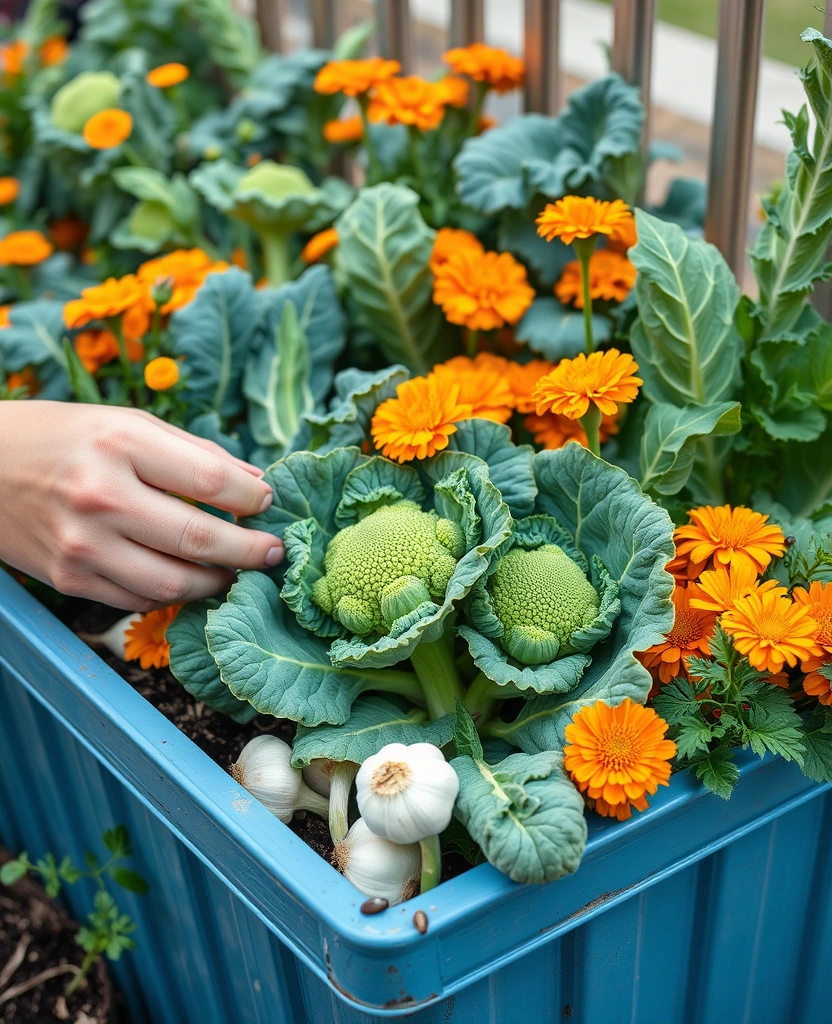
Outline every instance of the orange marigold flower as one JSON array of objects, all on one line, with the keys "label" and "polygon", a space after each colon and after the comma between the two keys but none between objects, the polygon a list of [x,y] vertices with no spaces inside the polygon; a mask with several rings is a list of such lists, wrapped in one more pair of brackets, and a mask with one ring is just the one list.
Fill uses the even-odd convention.
[{"label": "orange marigold flower", "polygon": [[364,131],[362,118],[359,114],[351,117],[334,119],[326,122],[323,127],[322,133],[325,140],[332,144],[342,144],[360,141],[363,137]]},{"label": "orange marigold flower", "polygon": [[585,416],[591,402],[605,415],[615,415],[619,405],[633,402],[643,381],[635,375],[639,368],[631,355],[620,353],[616,348],[604,352],[595,352],[587,356],[582,353],[572,359],[562,359],[552,372],[538,382],[532,394],[538,416],[550,411],[575,419]]},{"label": "orange marigold flower", "polygon": [[629,231],[633,217],[628,206],[621,199],[610,202],[571,195],[547,205],[537,218],[538,234],[550,242],[558,236],[567,246],[577,239],[586,239],[602,233],[614,241],[622,238]]},{"label": "orange marigold flower", "polygon": [[464,107],[467,105],[470,91],[469,84],[465,79],[454,76],[446,76],[436,84],[444,98],[444,103],[449,106],[460,107]]},{"label": "orange marigold flower", "polygon": [[722,506],[706,506],[688,511],[691,524],[677,528],[674,533],[678,556],[687,558],[701,571],[711,558],[717,564],[746,563],[753,567],[757,574],[763,573],[773,556],[781,556],[785,550],[785,538],[779,526],[768,523],[769,517],[742,506],[734,507],[726,504]]},{"label": "orange marigold flower", "polygon": [[56,35],[47,38],[42,44],[39,50],[39,56],[41,64],[45,67],[56,65],[63,62],[69,51],[69,46],[66,40],[62,36]]},{"label": "orange marigold flower", "polygon": [[484,82],[490,87],[501,93],[520,87],[524,81],[524,61],[509,54],[506,50],[488,46],[482,43],[472,43],[465,47],[452,49],[443,54],[443,60],[456,74],[465,75],[479,82]]},{"label": "orange marigold flower", "polygon": [[[636,268],[626,257],[609,249],[601,249],[594,252],[591,256],[589,270],[589,280],[590,297],[593,301],[600,300],[623,302],[634,285],[636,277]],[[582,309],[584,304],[582,287],[580,263],[576,260],[566,264],[560,278],[554,287],[555,294],[562,303],[572,302],[576,308]]]},{"label": "orange marigold flower", "polygon": [[491,115],[485,114],[481,114],[478,119],[477,126],[477,134],[479,135],[483,134],[496,126],[499,122],[497,118]]},{"label": "orange marigold flower", "polygon": [[[68,328],[82,327],[94,320],[102,320],[128,313],[135,308],[146,318],[155,308],[149,294],[149,289],[136,275],[126,275],[119,279],[109,278],[103,283],[83,290],[80,298],[66,303],[64,310],[64,321]],[[131,332],[131,336],[140,336]]]},{"label": "orange marigold flower", "polygon": [[832,681],[817,670],[804,676],[803,687],[807,695],[816,697],[821,705],[828,706],[832,703]]},{"label": "orange marigold flower", "polygon": [[12,391],[23,388],[27,397],[33,397],[40,391],[41,385],[32,368],[26,367],[18,373],[10,373],[6,379],[6,386],[9,391]]},{"label": "orange marigold flower", "polygon": [[[585,447],[589,447],[587,436],[581,421],[547,411],[541,416],[533,414],[527,416],[524,421],[525,428],[533,435],[535,443],[547,449],[554,450],[560,449],[572,439]],[[619,431],[617,416],[603,415],[599,428],[599,443],[603,444]]]},{"label": "orange marigold flower", "polygon": [[623,254],[630,248],[637,244],[638,238],[635,218],[634,216],[627,220],[623,221],[620,226],[614,237],[608,238],[608,247],[612,250]]},{"label": "orange marigold flower", "polygon": [[458,402],[471,407],[470,417],[488,419],[505,424],[511,416],[514,404],[513,394],[508,378],[509,361],[488,353],[480,353],[473,359],[466,356],[457,356],[435,367],[432,376],[458,384],[459,388]]},{"label": "orange marigold flower", "polygon": [[49,236],[59,251],[73,251],[79,249],[86,239],[88,232],[88,227],[78,216],[70,215],[63,218],[56,219],[49,224]]},{"label": "orange marigold flower", "polygon": [[11,325],[10,313],[12,306],[10,303],[5,305],[0,305],[0,328],[4,328]]},{"label": "orange marigold flower", "polygon": [[182,605],[173,605],[166,608],[152,611],[144,614],[138,619],[130,623],[125,633],[125,661],[138,661],[142,669],[168,667],[170,658],[170,646],[166,638],[166,631],[180,609]]},{"label": "orange marigold flower", "polygon": [[438,83],[430,82],[418,76],[404,76],[381,82],[374,89],[367,112],[369,120],[375,123],[383,122],[389,125],[403,124],[425,131],[438,127],[444,116],[447,102],[445,89]]},{"label": "orange marigold flower", "polygon": [[0,206],[5,206],[15,201],[20,191],[20,182],[14,177],[5,176],[7,177],[0,177]]},{"label": "orange marigold flower", "polygon": [[462,251],[468,251],[480,254],[484,253],[483,246],[474,234],[466,230],[443,227],[437,231],[435,238],[430,261],[430,269],[434,273],[456,253]]},{"label": "orange marigold flower", "polygon": [[534,289],[528,284],[526,268],[509,253],[481,252],[461,250],[452,255],[434,271],[433,301],[441,306],[449,322],[462,325],[472,330],[489,330],[516,323],[531,305],[535,295]]},{"label": "orange marigold flower", "polygon": [[631,807],[642,811],[647,808],[646,794],[655,794],[659,785],[668,785],[670,774],[670,761],[676,754],[676,743],[665,738],[668,725],[655,711],[627,699],[613,708],[601,701],[584,707],[572,716],[572,720],[565,730],[564,767],[578,787],[594,805],[599,814],[625,820],[631,816]]},{"label": "orange marigold flower", "polygon": [[670,682],[674,677],[687,677],[687,659],[692,656],[710,656],[709,641],[713,633],[717,617],[715,612],[705,611],[692,605],[692,599],[700,598],[701,592],[696,583],[690,583],[685,587],[676,585],[672,597],[675,613],[674,624],[662,642],[653,646],[638,656],[643,665],[664,683]]},{"label": "orange marigold flower", "polygon": [[54,252],[54,246],[38,231],[30,230],[14,231],[5,236],[0,242],[0,266],[29,266],[38,264],[46,260]]},{"label": "orange marigold flower", "polygon": [[20,75],[23,71],[24,62],[29,52],[29,45],[23,40],[18,39],[0,47],[0,65],[7,76],[11,78]]},{"label": "orange marigold flower", "polygon": [[[110,331],[103,329],[91,329],[79,332],[74,341],[74,347],[81,363],[92,375],[102,366],[116,359],[120,353],[117,339]],[[126,338],[126,349],[129,360],[136,362],[144,358],[144,346],[139,342]]]},{"label": "orange marigold flower", "polygon": [[807,605],[791,600],[778,589],[765,592],[757,591],[736,600],[732,608],[723,614],[720,621],[723,628],[733,639],[736,650],[747,657],[751,664],[761,672],[779,673],[787,663],[790,667],[823,654],[823,649],[817,645],[818,623],[811,615]]},{"label": "orange marigold flower", "polygon": [[792,597],[797,604],[804,606],[818,625],[816,643],[822,650],[822,654],[805,660],[802,667],[805,672],[813,672],[827,664],[832,664],[832,583],[825,584],[819,581],[811,581],[808,590],[802,587],[797,587],[793,590]]},{"label": "orange marigold flower", "polygon": [[145,286],[149,293],[158,279],[165,278],[172,280],[173,288],[170,300],[159,308],[160,313],[166,315],[183,307],[191,301],[209,273],[223,272],[229,268],[229,264],[223,261],[216,261],[198,247],[188,250],[177,250],[141,264],[137,271],[138,280]]},{"label": "orange marigold flower", "polygon": [[301,252],[301,259],[308,264],[317,263],[329,252],[336,247],[339,241],[339,235],[335,226],[314,235],[306,244]]},{"label": "orange marigold flower", "polygon": [[554,368],[555,364],[545,359],[533,359],[524,365],[513,361],[509,363],[508,379],[514,398],[514,404],[517,411],[522,414],[532,413],[535,408],[535,403],[532,398],[534,387],[541,378],[549,374]]},{"label": "orange marigold flower", "polygon": [[381,82],[387,80],[400,71],[402,65],[397,61],[375,57],[370,59],[333,61],[329,62],[318,72],[314,84],[315,91],[325,94],[341,93],[353,97],[365,94]]},{"label": "orange marigold flower", "polygon": [[761,584],[758,581],[758,574],[750,563],[738,563],[730,566],[717,565],[713,570],[703,572],[698,579],[699,593],[691,602],[693,607],[715,612],[719,614],[731,608],[737,599],[755,591],[765,592],[777,588],[782,595],[787,593],[786,587],[778,587],[777,581],[771,580]]},{"label": "orange marigold flower", "polygon": [[234,266],[244,270],[248,270],[248,260],[245,251],[241,248],[236,248],[232,251],[231,258],[231,264]]},{"label": "orange marigold flower", "polygon": [[157,357],[146,364],[144,371],[144,379],[147,386],[154,391],[167,391],[178,382],[180,374],[177,362],[169,357]]},{"label": "orange marigold flower", "polygon": [[471,417],[471,408],[459,402],[460,385],[449,379],[432,375],[403,382],[397,387],[396,398],[386,400],[378,406],[372,420],[371,431],[375,447],[381,450],[384,455],[401,463],[415,459],[424,459],[447,447],[449,436],[456,431],[455,423]]},{"label": "orange marigold flower", "polygon": [[189,77],[190,71],[183,63],[171,62],[157,67],[148,72],[145,80],[152,86],[163,89],[178,85]]},{"label": "orange marigold flower", "polygon": [[113,148],[124,142],[130,135],[132,131],[132,118],[130,114],[117,108],[108,108],[94,115],[84,125],[83,138],[92,149],[105,150]]}]

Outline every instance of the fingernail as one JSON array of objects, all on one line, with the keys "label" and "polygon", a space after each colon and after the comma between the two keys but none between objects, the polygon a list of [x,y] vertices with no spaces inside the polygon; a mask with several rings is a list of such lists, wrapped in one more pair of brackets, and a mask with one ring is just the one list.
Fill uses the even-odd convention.
[{"label": "fingernail", "polygon": [[284,556],[284,549],[282,545],[270,548],[266,556],[265,561],[266,567],[274,567],[282,561]]},{"label": "fingernail", "polygon": [[270,488],[266,494],[265,494],[262,502],[258,510],[258,514],[265,512],[269,508],[272,503],[273,499],[273,492]]}]

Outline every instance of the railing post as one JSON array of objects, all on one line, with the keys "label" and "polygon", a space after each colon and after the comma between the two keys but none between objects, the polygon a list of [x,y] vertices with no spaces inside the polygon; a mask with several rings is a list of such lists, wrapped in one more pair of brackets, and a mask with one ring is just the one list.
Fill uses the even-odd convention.
[{"label": "railing post", "polygon": [[401,63],[403,71],[407,73],[410,63],[410,49],[409,45],[410,35],[409,4],[408,0],[375,0],[376,24],[376,35],[380,54],[386,58],[395,59]]},{"label": "railing post", "polygon": [[461,47],[473,42],[485,42],[485,31],[484,0],[452,0],[451,11],[450,42],[453,47]]},{"label": "railing post", "polygon": [[526,67],[525,92],[525,110],[555,115],[560,108],[559,34],[560,8],[559,0],[525,0],[524,11],[524,56]]},{"label": "railing post", "polygon": [[337,20],[335,0],[312,0],[309,5],[311,14],[313,46],[316,48],[327,49],[331,48],[337,36]]},{"label": "railing post", "polygon": [[764,0],[721,0],[718,39],[718,64],[708,185],[708,205],[706,217],[706,237],[717,246],[736,275],[742,278],[745,261],[745,237],[748,211],[758,78],[760,66]]},{"label": "railing post", "polygon": [[[651,82],[652,48],[655,13],[655,0],[614,0],[614,32],[611,53],[611,67],[628,83],[639,87],[643,105],[649,115]],[[645,140],[647,137],[647,121],[645,121]]]},{"label": "railing post", "polygon": [[256,0],[256,16],[263,45],[267,52],[283,52],[287,47],[286,34],[284,30],[285,22],[285,6],[283,0]]},{"label": "railing post", "polygon": [[[832,321],[832,281],[828,280],[816,284],[812,296],[812,303],[815,308],[826,321]],[[832,38],[832,0],[826,0],[825,6],[824,29],[824,35],[828,38]],[[827,250],[827,260],[829,260],[831,253]]]}]

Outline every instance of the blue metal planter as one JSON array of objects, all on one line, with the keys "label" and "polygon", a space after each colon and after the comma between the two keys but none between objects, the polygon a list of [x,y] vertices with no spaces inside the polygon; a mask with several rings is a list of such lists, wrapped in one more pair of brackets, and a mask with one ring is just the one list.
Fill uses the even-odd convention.
[{"label": "blue metal planter", "polygon": [[[363,1024],[404,1016],[416,1024],[542,1024],[568,1018],[579,1024],[824,1024],[832,1019],[832,987],[825,954],[832,940],[829,856],[832,833],[832,804],[826,788],[809,783],[795,767],[773,758],[743,762],[741,783],[730,803],[707,794],[687,776],[675,777],[647,812],[622,825],[593,820],[585,859],[577,874],[547,886],[516,885],[486,864],[446,883],[428,895],[374,917],[360,915],[361,894],[259,804],[10,578],[0,572],[0,841],[12,849],[81,855],[106,826],[123,822],[133,835],[136,866],[152,883],[148,897],[124,896],[125,907],[138,923],[138,948],[117,966],[136,1024]],[[412,925],[415,910],[426,911],[430,930],[421,936]],[[74,891],[76,914],[86,913],[88,893]]]}]

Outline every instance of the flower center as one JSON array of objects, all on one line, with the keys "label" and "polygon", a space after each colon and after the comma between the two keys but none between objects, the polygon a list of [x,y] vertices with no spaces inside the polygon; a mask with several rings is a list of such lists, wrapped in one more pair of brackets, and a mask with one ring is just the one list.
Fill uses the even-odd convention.
[{"label": "flower center", "polygon": [[822,609],[815,607],[811,609],[812,617],[817,621],[819,628],[816,642],[823,647],[832,647],[832,609]]},{"label": "flower center", "polygon": [[784,622],[781,616],[777,613],[778,609],[764,610],[761,615],[756,624],[756,630],[760,640],[776,643],[781,642],[787,638],[787,630]]},{"label": "flower center", "polygon": [[373,792],[381,796],[388,797],[396,796],[406,789],[412,777],[411,767],[405,762],[387,761],[375,770],[371,779],[370,787]]},{"label": "flower center", "polygon": [[620,769],[631,766],[637,759],[638,753],[632,735],[626,732],[619,726],[615,726],[607,731],[602,740],[599,752],[599,758],[606,768]]},{"label": "flower center", "polygon": [[694,611],[679,609],[676,614],[675,622],[671,630],[667,635],[667,641],[674,646],[685,649],[694,647],[698,641],[702,639],[703,633],[702,620]]}]

